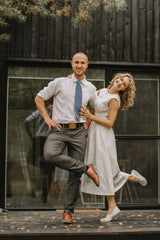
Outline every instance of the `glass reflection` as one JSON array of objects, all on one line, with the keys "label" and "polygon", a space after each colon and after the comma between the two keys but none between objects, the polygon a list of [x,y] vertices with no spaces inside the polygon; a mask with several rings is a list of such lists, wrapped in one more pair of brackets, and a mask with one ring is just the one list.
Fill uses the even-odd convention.
[{"label": "glass reflection", "polygon": [[[125,172],[130,173],[132,169],[136,170],[146,177],[148,183],[147,187],[143,188],[138,184],[128,182],[128,186],[126,185],[118,192],[117,197],[118,203],[121,199],[121,203],[126,203],[124,202],[131,203],[152,204],[157,203],[158,176],[158,170],[157,172],[158,164],[158,140],[117,140],[117,148],[118,160],[121,170]],[[122,194],[122,196],[119,195]],[[123,195],[122,193],[123,190]]]},{"label": "glass reflection", "polygon": [[[36,109],[34,102],[35,94],[52,80],[57,77],[66,76],[71,73],[71,69],[63,68],[10,67],[8,73],[8,108],[7,117],[8,121],[7,126],[7,160],[6,208],[17,209],[46,209],[62,208],[64,200],[66,182],[68,177],[68,172],[57,168],[51,168],[43,163],[43,145],[45,140],[41,140],[35,137],[36,123],[36,118],[28,122],[31,134],[26,133],[27,128],[24,122]],[[118,159],[121,170],[130,173],[131,169],[135,169],[142,173],[148,180],[148,184],[147,188],[143,188],[138,184],[127,183],[116,195],[117,202],[126,205],[126,203],[150,204],[157,203],[158,199],[158,179],[160,179],[158,172],[159,151],[158,140],[147,140],[117,140],[117,147]],[[126,112],[119,111],[118,118],[114,127],[116,135],[136,135],[140,136],[155,135],[159,135],[159,76],[153,75],[135,74],[136,84],[137,90],[135,104],[131,109]],[[99,208],[103,208],[105,203],[103,197],[85,194],[80,193],[76,207]],[[105,70],[101,69],[87,69],[87,78],[99,89],[105,87]],[[67,149],[65,151],[67,155]]]},{"label": "glass reflection", "polygon": [[115,131],[116,134],[121,135],[158,135],[158,128],[159,96],[159,76],[157,75],[153,76],[147,75],[142,74],[141,76],[134,74],[135,81],[136,85],[136,95],[135,102],[134,106],[125,112],[119,111],[117,119],[114,127]]}]

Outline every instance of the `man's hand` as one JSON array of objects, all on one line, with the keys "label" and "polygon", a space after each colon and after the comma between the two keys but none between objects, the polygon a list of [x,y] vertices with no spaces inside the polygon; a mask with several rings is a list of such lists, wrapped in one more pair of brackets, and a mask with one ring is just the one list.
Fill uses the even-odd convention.
[{"label": "man's hand", "polygon": [[56,127],[59,131],[61,129],[61,125],[55,121],[50,118],[46,118],[48,119],[45,119],[46,124],[49,126],[49,131],[51,131],[51,128],[54,127]]},{"label": "man's hand", "polygon": [[46,109],[45,106],[44,100],[39,96],[36,96],[35,99],[35,101],[37,108],[44,119],[45,123],[49,126],[49,130],[50,132],[52,127],[56,127],[59,131],[61,127],[61,125],[60,124],[50,118]]}]

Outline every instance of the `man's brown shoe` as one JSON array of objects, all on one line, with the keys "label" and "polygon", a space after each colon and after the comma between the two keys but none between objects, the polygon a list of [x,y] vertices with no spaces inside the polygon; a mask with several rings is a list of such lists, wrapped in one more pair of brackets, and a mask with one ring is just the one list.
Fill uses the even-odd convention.
[{"label": "man's brown shoe", "polygon": [[69,223],[69,224],[74,222],[71,215],[65,212],[63,214],[63,220],[62,218],[63,223]]},{"label": "man's brown shoe", "polygon": [[88,168],[87,172],[86,172],[89,177],[93,180],[97,187],[98,185],[99,187],[99,181],[98,176],[94,168],[93,164],[88,164],[88,166],[87,164]]}]

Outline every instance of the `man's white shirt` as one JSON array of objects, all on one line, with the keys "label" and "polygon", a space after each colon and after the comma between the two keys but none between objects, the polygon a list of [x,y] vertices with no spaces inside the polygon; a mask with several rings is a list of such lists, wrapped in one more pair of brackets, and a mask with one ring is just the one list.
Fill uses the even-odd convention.
[{"label": "man's white shirt", "polygon": [[[59,78],[57,78],[49,83],[48,86],[43,88],[37,95],[41,97],[44,101],[49,99],[49,98],[53,97],[53,104],[52,119],[59,123],[75,123],[79,122],[76,117],[74,111],[74,103],[75,95],[76,81],[78,81],[74,74],[72,74],[72,78],[63,77]],[[82,105],[86,107],[88,103],[94,108],[94,104],[96,97],[96,87],[91,83],[84,78],[81,82],[82,92]],[[84,118],[80,118],[80,122],[84,122],[85,120]]]}]

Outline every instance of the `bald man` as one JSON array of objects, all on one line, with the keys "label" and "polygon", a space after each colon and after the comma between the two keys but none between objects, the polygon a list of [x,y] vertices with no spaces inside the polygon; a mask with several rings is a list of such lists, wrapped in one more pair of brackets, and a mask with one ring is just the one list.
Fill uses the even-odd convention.
[{"label": "bald man", "polygon": [[[82,97],[82,106],[87,106],[88,102],[94,109],[94,104],[96,96],[96,87],[86,80],[85,73],[88,67],[88,58],[84,53],[80,52],[74,55],[71,62],[73,73],[71,78],[65,77],[57,78],[49,83],[47,87],[40,91],[35,98],[35,102],[39,111],[44,119],[49,128],[50,132],[45,143],[44,150],[44,157],[46,161],[58,167],[69,171],[69,178],[67,184],[64,206],[64,211],[62,219],[63,223],[73,223],[72,214],[73,213],[78,195],[81,174],[86,173],[94,182],[98,187],[99,183],[97,174],[94,169],[93,164],[85,165],[84,163],[84,157],[87,137],[87,133],[83,125],[86,119],[78,117],[75,111],[75,101],[80,101],[75,97],[76,87],[78,83],[81,87]],[[53,105],[52,118],[50,118],[45,108],[45,101],[52,97],[53,97]],[[67,144],[68,148],[68,155],[63,155],[63,151]]]}]

